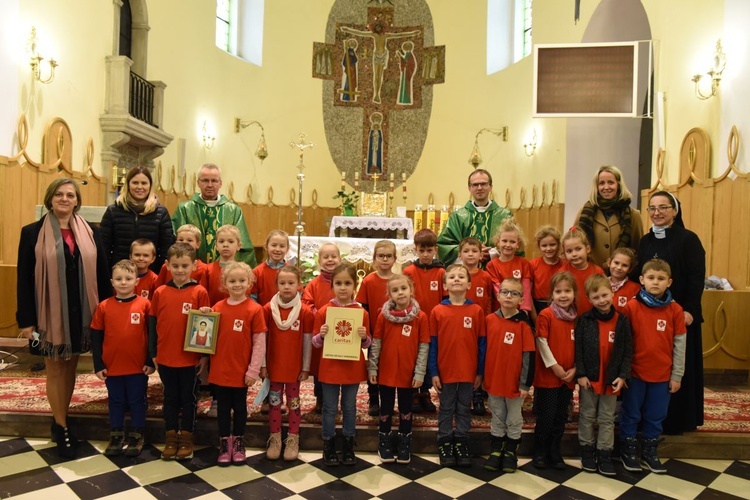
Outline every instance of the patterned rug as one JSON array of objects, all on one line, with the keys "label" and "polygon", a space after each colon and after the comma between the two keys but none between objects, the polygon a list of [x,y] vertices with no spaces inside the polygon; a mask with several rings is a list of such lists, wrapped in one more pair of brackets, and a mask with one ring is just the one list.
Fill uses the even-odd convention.
[{"label": "patterned rug", "polygon": [[[705,424],[698,430],[704,432],[750,433],[750,391],[705,389]],[[7,412],[50,413],[45,394],[45,377],[30,377],[27,372],[8,371],[1,372],[0,411]],[[106,386],[92,374],[79,374],[71,406],[72,414],[104,415],[108,413]],[[312,412],[315,402],[312,382],[303,382],[300,396],[304,423],[320,423],[320,416]],[[162,386],[158,376],[150,376],[148,388],[148,416],[161,417]],[[357,399],[357,425],[378,426],[377,418],[367,416],[367,385],[361,384]],[[250,389],[248,397],[249,421],[264,422],[268,419],[252,404],[260,384]],[[523,403],[524,428],[533,428],[535,420],[532,409],[532,396]],[[436,415],[414,415],[414,425],[421,427],[436,427]],[[490,420],[490,415],[472,418],[472,426],[476,428],[488,428]],[[210,397],[202,392],[199,404],[199,416],[207,413],[210,406]],[[577,397],[575,397],[568,429],[575,429],[578,416]],[[433,395],[433,401],[437,402],[437,397]]]}]

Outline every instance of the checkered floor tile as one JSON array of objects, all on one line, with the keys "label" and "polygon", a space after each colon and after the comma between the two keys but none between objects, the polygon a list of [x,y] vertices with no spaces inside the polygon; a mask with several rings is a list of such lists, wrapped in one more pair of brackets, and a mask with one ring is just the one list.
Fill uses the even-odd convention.
[{"label": "checkered floor tile", "polygon": [[361,453],[355,466],[325,467],[319,453],[303,451],[296,462],[268,461],[261,450],[249,449],[247,464],[240,466],[216,467],[217,449],[213,447],[198,448],[192,461],[182,463],[161,461],[159,448],[148,445],[138,458],[110,458],[103,455],[105,443],[96,441],[82,442],[77,460],[59,459],[52,443],[42,439],[0,438],[0,498],[82,498],[86,499],[193,498],[279,499],[288,498],[357,500],[362,499],[500,499],[521,498],[620,499],[690,498],[713,499],[750,498],[750,462],[723,460],[666,460],[667,474],[627,473],[617,463],[618,475],[614,478],[581,472],[579,460],[569,459],[565,470],[536,470],[525,457],[519,460],[519,470],[513,474],[490,473],[482,468],[483,458],[477,456],[471,468],[453,469],[441,468],[435,455],[415,455],[409,465],[391,464],[381,465],[375,453]]}]

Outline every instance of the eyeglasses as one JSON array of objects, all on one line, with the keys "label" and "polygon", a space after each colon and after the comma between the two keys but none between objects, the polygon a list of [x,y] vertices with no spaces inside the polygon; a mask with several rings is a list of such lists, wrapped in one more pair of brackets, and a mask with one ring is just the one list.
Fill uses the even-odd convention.
[{"label": "eyeglasses", "polygon": [[652,214],[658,212],[663,213],[673,208],[672,206],[662,205],[658,206],[648,206],[647,209],[648,213]]},{"label": "eyeglasses", "polygon": [[221,183],[221,180],[219,179],[198,179],[198,182],[205,184],[217,184]]},{"label": "eyeglasses", "polygon": [[509,296],[514,298],[518,298],[522,296],[522,293],[514,290],[501,289],[498,293],[503,296]]},{"label": "eyeglasses", "polygon": [[394,255],[392,254],[376,254],[376,258],[379,259],[384,260],[388,260],[394,258]]},{"label": "eyeglasses", "polygon": [[476,183],[470,183],[469,187],[470,186],[472,188],[486,188],[490,186],[489,182],[480,182]]}]

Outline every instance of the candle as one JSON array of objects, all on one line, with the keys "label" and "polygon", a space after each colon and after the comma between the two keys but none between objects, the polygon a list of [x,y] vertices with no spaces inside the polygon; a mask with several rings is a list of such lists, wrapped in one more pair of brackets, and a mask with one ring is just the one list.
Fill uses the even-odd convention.
[{"label": "candle", "polygon": [[354,180],[354,187],[355,191],[359,191],[359,171],[355,171]]},{"label": "candle", "polygon": [[423,228],[423,214],[421,205],[417,204],[414,208],[414,231],[417,232]]},{"label": "candle", "polygon": [[435,222],[435,209],[434,205],[428,205],[427,208],[427,229],[429,229],[433,231],[434,232],[438,232],[436,231]]},{"label": "candle", "polygon": [[344,192],[345,192],[345,188],[346,174],[347,173],[343,172],[341,174],[341,191]]},{"label": "candle", "polygon": [[438,234],[440,234],[443,230],[447,223],[449,214],[447,205],[443,205],[440,213],[439,220],[439,229]]},{"label": "candle", "polygon": [[389,176],[390,181],[394,181],[395,177],[395,175],[392,171]]},{"label": "candle", "polygon": [[406,173],[402,173],[402,182],[404,182],[405,184],[406,180]]},{"label": "candle", "polygon": [[394,179],[395,181],[395,176],[393,172],[391,172],[389,176],[389,184],[390,192],[393,193],[395,185]]}]

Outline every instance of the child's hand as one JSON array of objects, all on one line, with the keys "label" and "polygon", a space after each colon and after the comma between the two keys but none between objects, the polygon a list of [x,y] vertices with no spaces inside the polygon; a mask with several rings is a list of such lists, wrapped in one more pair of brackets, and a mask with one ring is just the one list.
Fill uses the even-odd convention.
[{"label": "child's hand", "polygon": [[301,371],[298,377],[299,382],[308,380],[309,376],[309,373],[310,372],[302,370],[304,371]]},{"label": "child's hand", "polygon": [[360,326],[357,331],[357,332],[359,336],[362,340],[366,339],[367,335],[367,330],[365,326]]},{"label": "child's hand", "polygon": [[616,394],[625,386],[625,382],[623,378],[617,377],[612,383],[613,392]]},{"label": "child's hand", "polygon": [[676,393],[681,387],[681,382],[670,380],[669,383],[669,392],[672,393]]},{"label": "child's hand", "polygon": [[477,375],[475,379],[475,381],[473,387],[475,391],[479,389],[481,387],[483,379],[483,376],[481,375]]},{"label": "child's hand", "polygon": [[244,381],[246,385],[246,386],[250,387],[254,385],[256,381],[257,380],[247,375],[244,376]]},{"label": "child's hand", "polygon": [[95,373],[96,376],[99,380],[104,381],[107,377],[107,369],[105,368]]},{"label": "child's hand", "polygon": [[199,308],[199,310],[202,314],[207,314],[212,312],[212,308],[207,306],[206,306]]},{"label": "child's hand", "polygon": [[267,367],[262,367],[260,370],[260,371],[259,375],[261,379],[265,379],[268,378],[268,372]]},{"label": "child's hand", "polygon": [[687,311],[683,311],[684,315],[684,321],[686,326],[690,326],[693,322],[694,320],[693,316],[688,312]]},{"label": "child's hand", "polygon": [[208,359],[210,359],[206,356],[202,357],[201,357],[197,366],[198,366],[198,370],[196,371],[196,375],[199,375],[205,371],[208,364]]},{"label": "child's hand", "polygon": [[528,396],[529,392],[528,390],[520,389],[519,387],[520,397],[522,400],[526,398]]},{"label": "child's hand", "polygon": [[433,376],[432,379],[432,383],[433,387],[439,395],[442,391],[442,385],[439,376]]},{"label": "child's hand", "polygon": [[587,376],[586,378],[585,376],[583,377],[578,378],[578,385],[579,385],[581,389],[591,389],[591,385],[590,381]]},{"label": "child's hand", "polygon": [[576,371],[576,367],[573,367],[566,372],[565,371],[565,376],[561,379],[566,383],[570,383],[574,379]]},{"label": "child's hand", "polygon": [[147,365],[144,365],[142,370],[145,375],[148,376],[152,374],[155,370],[154,368]]},{"label": "child's hand", "polygon": [[327,324],[321,325],[319,333],[321,337],[325,337],[325,335],[327,335],[329,329]]},{"label": "child's hand", "polygon": [[377,375],[371,375],[370,374],[369,379],[370,384],[375,385],[377,385]]},{"label": "child's hand", "polygon": [[416,389],[421,387],[423,385],[423,381],[417,379],[413,379],[412,384],[412,388]]},{"label": "child's hand", "polygon": [[552,372],[553,371],[554,375],[561,379],[566,375],[566,371],[563,369],[561,365],[557,364],[556,364],[551,367]]}]

